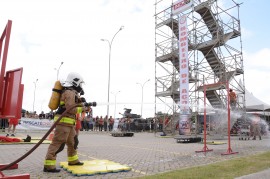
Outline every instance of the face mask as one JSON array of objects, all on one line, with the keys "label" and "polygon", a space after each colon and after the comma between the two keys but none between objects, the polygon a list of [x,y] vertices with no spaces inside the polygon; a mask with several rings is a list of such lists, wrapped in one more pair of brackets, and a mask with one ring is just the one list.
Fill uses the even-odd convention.
[{"label": "face mask", "polygon": [[[82,86],[74,87],[73,85],[73,87],[77,92],[81,94],[81,92],[84,90],[80,87]],[[83,91],[83,93],[84,93],[84,92]]]},{"label": "face mask", "polygon": [[84,90],[82,89],[80,93],[81,96],[84,95]]}]

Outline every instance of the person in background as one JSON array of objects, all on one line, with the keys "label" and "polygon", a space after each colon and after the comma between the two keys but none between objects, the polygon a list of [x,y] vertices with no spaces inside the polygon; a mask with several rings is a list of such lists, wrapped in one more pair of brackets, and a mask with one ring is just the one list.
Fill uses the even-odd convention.
[{"label": "person in background", "polygon": [[27,135],[26,139],[22,139],[14,137],[8,137],[0,136],[0,143],[9,143],[24,142],[31,142],[31,136]]},{"label": "person in background", "polygon": [[8,125],[8,119],[4,118],[0,119],[0,129],[2,129],[2,132],[5,132],[5,129]]},{"label": "person in background", "polygon": [[163,118],[161,116],[159,119],[159,131],[163,131]]},{"label": "person in background", "polygon": [[94,129],[95,121],[94,123],[94,118],[92,116],[92,110],[90,111],[89,112],[86,117],[87,125],[88,126],[88,130],[93,131]]},{"label": "person in background", "polygon": [[[6,137],[10,136],[15,137],[15,132],[17,124],[18,126],[19,120],[20,119],[14,118],[10,118],[9,121],[8,131]],[[12,132],[10,135],[11,130]]]},{"label": "person in background", "polygon": [[107,131],[108,125],[108,116],[106,115],[104,119],[104,131]]},{"label": "person in background", "polygon": [[126,131],[130,131],[130,128],[131,120],[129,116],[127,116],[126,121]]},{"label": "person in background", "polygon": [[95,121],[94,128],[93,130],[96,131],[98,131],[99,127],[99,117],[97,115],[96,118],[93,120]]},{"label": "person in background", "polygon": [[77,136],[79,135],[79,131],[83,129],[82,127],[83,125],[82,126],[83,119],[83,115],[86,113],[83,112],[81,113],[77,113],[76,116],[76,124],[75,128]]},{"label": "person in background", "polygon": [[229,91],[230,105],[233,111],[234,109],[235,111],[236,105],[236,101],[237,97],[235,92],[231,89]]},{"label": "person in background", "polygon": [[113,120],[112,116],[110,116],[109,121],[109,131],[112,131],[114,123],[114,118]]},{"label": "person in background", "polygon": [[253,139],[251,140],[256,140],[256,136],[260,137],[259,138],[260,141],[261,139],[261,128],[260,124],[261,120],[259,115],[257,114],[255,114],[255,116],[252,121],[252,128],[253,132],[252,130],[253,135]]},{"label": "person in background", "polygon": [[89,114],[87,113],[86,112],[84,119],[84,125],[85,131],[89,131],[90,129],[90,119],[91,119]]},{"label": "person in background", "polygon": [[103,117],[101,115],[98,122],[99,124],[99,131],[103,131],[104,123]]}]

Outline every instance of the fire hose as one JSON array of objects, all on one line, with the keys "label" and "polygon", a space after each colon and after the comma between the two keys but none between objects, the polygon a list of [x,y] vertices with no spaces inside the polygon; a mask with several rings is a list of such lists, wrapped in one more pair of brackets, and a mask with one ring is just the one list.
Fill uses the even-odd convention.
[{"label": "fire hose", "polygon": [[81,104],[77,104],[73,105],[65,110],[60,116],[54,123],[51,127],[41,139],[35,146],[22,156],[16,160],[5,166],[1,168],[0,167],[0,176],[1,174],[3,178],[4,177],[3,173],[1,171],[3,171],[7,169],[17,163],[24,159],[34,151],[48,136],[56,126],[66,113],[70,111],[72,109],[76,107],[81,106]]}]

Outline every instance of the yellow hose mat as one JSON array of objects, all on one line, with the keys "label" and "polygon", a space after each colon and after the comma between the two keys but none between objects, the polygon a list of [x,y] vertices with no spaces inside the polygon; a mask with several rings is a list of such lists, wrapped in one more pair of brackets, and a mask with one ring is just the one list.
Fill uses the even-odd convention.
[{"label": "yellow hose mat", "polygon": [[[213,145],[219,145],[226,144],[226,142],[222,142],[213,141],[209,142],[206,142],[206,144]],[[203,142],[202,141],[202,143],[203,143]]]},{"label": "yellow hose mat", "polygon": [[[39,139],[31,139],[31,142],[0,142],[0,145],[9,145],[12,144],[10,145],[19,144],[35,144],[39,142],[41,140]],[[44,144],[49,144],[52,142],[49,140],[45,140],[41,143]]]},{"label": "yellow hose mat", "polygon": [[76,176],[87,176],[100,174],[113,173],[119,172],[130,171],[131,169],[131,168],[125,165],[122,165],[118,163],[112,162],[114,161],[104,160],[93,160],[89,161],[81,161],[84,162],[84,165],[80,166],[70,166],[69,167],[68,162],[60,162],[60,166],[72,174]]}]

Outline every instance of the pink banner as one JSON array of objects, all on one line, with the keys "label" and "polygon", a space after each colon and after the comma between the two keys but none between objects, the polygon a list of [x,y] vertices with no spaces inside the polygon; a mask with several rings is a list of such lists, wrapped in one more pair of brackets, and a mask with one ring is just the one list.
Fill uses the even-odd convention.
[{"label": "pink banner", "polygon": [[188,29],[186,20],[187,20],[186,16],[181,16],[179,19],[179,64],[180,86],[180,110],[181,114],[189,114],[189,73],[188,54]]}]

